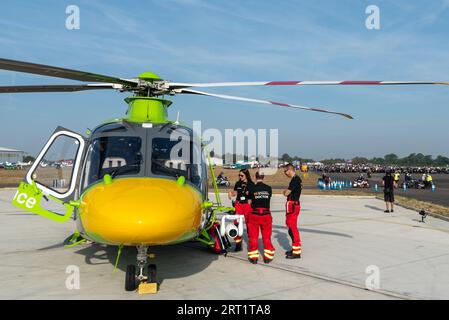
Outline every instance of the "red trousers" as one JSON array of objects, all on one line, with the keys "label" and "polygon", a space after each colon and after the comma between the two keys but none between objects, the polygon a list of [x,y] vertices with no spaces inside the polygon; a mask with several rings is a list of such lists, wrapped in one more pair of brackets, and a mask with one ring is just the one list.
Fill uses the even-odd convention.
[{"label": "red trousers", "polygon": [[293,254],[301,254],[301,243],[300,236],[298,228],[298,218],[300,211],[300,203],[297,201],[286,201],[286,224],[288,228],[288,232],[292,240],[292,250]]},{"label": "red trousers", "polygon": [[[237,201],[236,201],[234,206],[235,210],[235,213],[238,215],[243,215],[245,220],[245,224],[247,225],[248,214],[252,211],[250,204],[246,203],[240,203]],[[242,242],[242,238],[239,236],[238,236],[234,239],[236,243],[240,243]],[[238,222],[236,219],[234,225],[238,226]]]},{"label": "red trousers", "polygon": [[272,260],[274,257],[275,249],[271,242],[272,228],[272,217],[270,213],[262,215],[255,213],[251,212],[248,216],[248,234],[249,244],[248,255],[249,259],[254,260],[258,260],[259,254],[258,248],[259,228],[261,232],[264,248],[264,259]]},{"label": "red trousers", "polygon": [[213,227],[209,230],[209,234],[212,239],[213,241],[214,239],[214,244],[213,251],[218,254],[222,252],[222,249],[220,245],[220,239],[219,241],[220,234],[216,233],[220,226],[219,223],[215,223]]}]

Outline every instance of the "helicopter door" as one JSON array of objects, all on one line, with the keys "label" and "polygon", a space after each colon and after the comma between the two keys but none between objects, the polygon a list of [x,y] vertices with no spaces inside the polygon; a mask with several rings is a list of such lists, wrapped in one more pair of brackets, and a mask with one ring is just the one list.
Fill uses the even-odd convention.
[{"label": "helicopter door", "polygon": [[[13,204],[28,211],[45,216],[51,219],[61,222],[67,220],[72,214],[76,205],[73,201],[77,181],[83,154],[86,144],[84,139],[81,135],[61,127],[58,127],[49,139],[42,150],[37,157],[20,186],[13,200]],[[63,209],[63,213],[55,212],[54,210],[45,208],[41,205],[47,204],[47,202],[57,203]],[[41,203],[42,198],[47,201]]]}]

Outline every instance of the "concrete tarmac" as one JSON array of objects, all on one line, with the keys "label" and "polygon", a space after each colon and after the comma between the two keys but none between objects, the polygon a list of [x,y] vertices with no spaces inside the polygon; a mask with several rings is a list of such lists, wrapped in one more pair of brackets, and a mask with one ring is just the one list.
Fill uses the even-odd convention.
[{"label": "concrete tarmac", "polygon": [[[15,190],[0,190],[0,299],[256,299],[449,299],[449,223],[429,216],[425,224],[419,222],[419,216],[416,212],[398,207],[392,215],[384,213],[383,202],[369,197],[303,196],[300,229],[302,241],[302,258],[298,260],[285,260],[284,251],[289,249],[290,241],[284,226],[283,198],[279,195],[274,196],[272,203],[274,223],[273,230],[273,242],[276,248],[276,255],[272,264],[266,265],[260,260],[258,265],[250,265],[246,257],[246,241],[242,252],[219,256],[210,253],[197,243],[185,243],[181,245],[158,247],[152,248],[157,257],[151,262],[157,264],[160,287],[158,294],[140,296],[136,293],[124,291],[125,265],[135,262],[135,248],[125,248],[119,263],[117,271],[113,272],[117,248],[98,244],[85,244],[69,249],[63,247],[62,241],[73,232],[73,222],[61,224],[22,211],[9,204]],[[80,288],[69,290],[65,284],[70,275],[70,266],[80,269]],[[368,281],[372,290],[366,290]],[[377,283],[380,288],[373,288]]]}]

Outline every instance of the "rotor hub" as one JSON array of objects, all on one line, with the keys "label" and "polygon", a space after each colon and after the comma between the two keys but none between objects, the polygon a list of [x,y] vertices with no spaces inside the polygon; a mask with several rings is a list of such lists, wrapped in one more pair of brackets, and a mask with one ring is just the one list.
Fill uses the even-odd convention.
[{"label": "rotor hub", "polygon": [[162,78],[158,75],[156,73],[150,72],[143,72],[136,78],[148,81],[162,80]]},{"label": "rotor hub", "polygon": [[135,96],[133,97],[129,97],[125,99],[129,106],[127,112],[127,120],[131,122],[137,122],[141,123],[145,122],[162,123],[167,123],[167,108],[171,105],[171,101],[154,97]]}]

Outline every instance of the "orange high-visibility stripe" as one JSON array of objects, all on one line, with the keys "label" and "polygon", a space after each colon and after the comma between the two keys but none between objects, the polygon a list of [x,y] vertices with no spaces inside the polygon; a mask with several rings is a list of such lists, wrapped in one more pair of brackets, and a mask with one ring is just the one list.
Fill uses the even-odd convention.
[{"label": "orange high-visibility stripe", "polygon": [[264,252],[267,253],[273,254],[276,252],[273,250],[264,249]]},{"label": "orange high-visibility stripe", "polygon": [[274,255],[270,255],[266,253],[265,252],[264,256],[270,259],[273,259],[274,257]]}]

